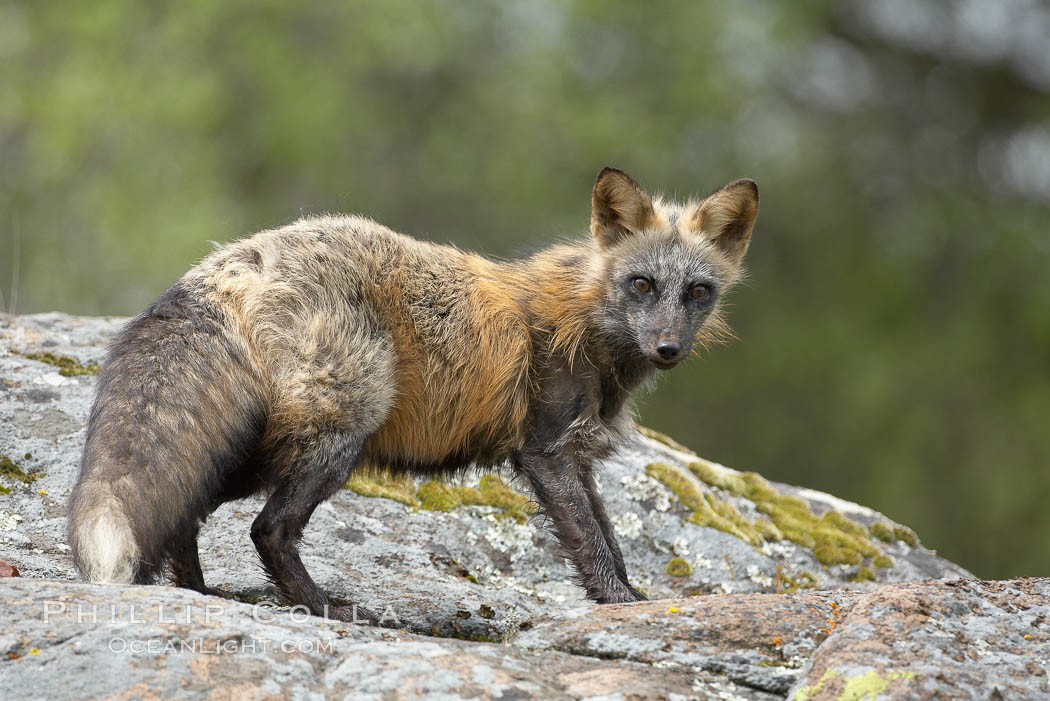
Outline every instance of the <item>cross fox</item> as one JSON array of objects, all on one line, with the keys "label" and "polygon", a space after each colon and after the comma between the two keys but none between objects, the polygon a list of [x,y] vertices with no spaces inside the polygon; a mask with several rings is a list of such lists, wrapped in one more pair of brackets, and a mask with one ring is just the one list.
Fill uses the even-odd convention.
[{"label": "cross fox", "polygon": [[726,335],[719,311],[724,295],[739,278],[758,209],[758,188],[752,180],[736,180],[702,200],[679,204],[652,197],[621,170],[606,167],[593,185],[589,239],[553,246],[524,259],[505,262],[410,238],[360,216],[314,216],[222,246],[182,277],[117,335],[101,369],[78,480],[70,504],[69,537],[76,566],[92,582],[149,583],[169,568],[174,584],[207,593],[196,542],[201,522],[222,503],[262,492],[270,495],[250,531],[267,575],[287,602],[339,620],[376,620],[357,605],[331,606],[300,560],[298,544],[313,510],[341,488],[354,470],[381,465],[400,475],[447,476],[468,467],[509,465],[528,484],[589,598],[601,603],[643,600],[632,584],[594,478],[602,458],[635,434],[629,395],[655,375],[680,363],[695,345]]}]

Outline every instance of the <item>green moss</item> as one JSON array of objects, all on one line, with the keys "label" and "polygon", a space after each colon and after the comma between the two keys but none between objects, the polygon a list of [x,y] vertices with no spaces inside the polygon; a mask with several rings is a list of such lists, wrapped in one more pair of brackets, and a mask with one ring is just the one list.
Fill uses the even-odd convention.
[{"label": "green moss", "polygon": [[[7,455],[0,455],[0,476],[16,480],[28,485],[47,474],[38,470],[34,470],[27,473]],[[10,493],[9,488],[2,493]]]},{"label": "green moss", "polygon": [[685,519],[698,525],[712,527],[734,535],[756,546],[767,540],[788,539],[812,551],[823,564],[860,564],[866,559],[883,555],[872,541],[866,528],[861,524],[832,509],[817,518],[806,501],[798,497],[782,494],[760,475],[752,472],[738,474],[705,461],[693,461],[687,466],[690,473],[708,485],[754,501],[757,510],[766,517],[752,522],[746,518],[730,503],[704,492],[681,471],[671,466],[659,463],[647,465],[646,473],[666,485],[692,513]]},{"label": "green moss", "polygon": [[764,540],[769,541],[776,541],[785,539],[784,535],[773,522],[766,518],[757,518],[753,524],[754,529],[761,535]]},{"label": "green moss", "polygon": [[705,493],[686,473],[675,467],[661,463],[654,463],[646,466],[646,473],[669,488],[676,496],[682,504],[693,512],[684,519],[694,524],[713,528],[729,533],[753,545],[760,545],[764,540],[759,531],[730,503]]},{"label": "green moss", "polygon": [[726,470],[722,470],[712,464],[699,461],[688,463],[687,468],[699,479],[709,485],[721,488],[741,496],[747,496],[748,486],[743,477]]},{"label": "green moss", "polygon": [[816,575],[808,570],[804,570],[797,574],[796,578],[799,588],[806,589],[812,589],[817,587],[818,583],[818,579]]},{"label": "green moss", "polygon": [[415,495],[415,484],[410,478],[392,476],[387,471],[363,470],[354,473],[347,482],[346,487],[362,496],[369,497],[388,498],[413,507],[419,507],[419,501]]},{"label": "green moss", "polygon": [[811,532],[813,527],[813,516],[806,503],[791,497],[782,497],[756,502],[756,509],[767,517],[786,538],[808,549],[814,548],[817,544],[816,540]]},{"label": "green moss", "polygon": [[437,481],[432,480],[421,484],[416,493],[421,509],[440,511],[449,511],[464,504],[476,504],[481,502],[481,492],[475,488],[453,486]]},{"label": "green moss", "polygon": [[[885,557],[872,538],[890,542],[898,539],[916,545],[917,539],[911,530],[878,521],[869,528],[832,509],[817,518],[806,501],[798,497],[783,494],[759,474],[752,472],[737,473],[698,459],[687,466],[690,472],[707,485],[730,492],[753,501],[757,511],[765,516],[743,529],[732,519],[725,519],[715,510],[713,516],[700,505],[679,498],[696,513],[688,519],[701,525],[708,525],[730,532],[754,532],[760,540],[788,539],[805,548],[812,549],[823,564],[859,564],[869,558],[892,567],[892,560]],[[658,471],[646,471],[679,494],[678,479],[660,479],[668,468],[661,465]]]},{"label": "green moss", "polygon": [[645,470],[648,475],[668,487],[678,498],[681,503],[691,510],[707,510],[707,504],[702,491],[692,480],[675,467],[661,463],[653,463],[646,466]]},{"label": "green moss", "polygon": [[676,450],[695,455],[696,453],[691,449],[683,445],[666,435],[662,433],[644,426],[638,425],[637,428],[642,435],[653,440],[655,440]]},{"label": "green moss", "polygon": [[718,499],[711,495],[705,495],[712,512],[732,526],[737,532],[738,536],[750,544],[756,546],[760,545],[765,541],[759,530],[755,528],[754,524],[744,517],[732,503]]},{"label": "green moss", "polygon": [[730,521],[724,518],[709,508],[704,508],[693,511],[691,515],[685,518],[686,521],[701,526],[713,528],[730,534],[749,542],[751,542],[750,538],[734,524]]},{"label": "green moss", "polygon": [[0,484],[0,495],[3,495],[10,494],[12,490],[11,489]]},{"label": "green moss", "polygon": [[863,557],[855,550],[830,544],[817,545],[813,550],[814,554],[818,561],[827,566],[844,564],[855,565],[860,565],[863,561]]},{"label": "green moss", "polygon": [[673,558],[667,563],[666,568],[667,574],[673,577],[686,577],[692,574],[693,569],[689,562],[680,557]]},{"label": "green moss", "polygon": [[830,510],[821,517],[822,524],[825,524],[859,539],[868,539],[869,534],[867,529],[861,524],[845,516],[839,512],[834,510]]},{"label": "green moss", "polygon": [[509,510],[492,514],[491,514],[494,518],[500,521],[507,519],[511,519],[522,525],[528,523],[530,516],[529,514],[519,511],[513,510]]},{"label": "green moss", "polygon": [[854,574],[849,577],[849,581],[857,582],[868,581],[876,581],[876,574],[873,568],[866,566],[860,566]]},{"label": "green moss", "polygon": [[794,593],[800,590],[813,589],[818,586],[818,580],[815,574],[807,570],[799,572],[793,577],[783,575],[784,587],[785,593]]},{"label": "green moss", "polygon": [[886,542],[893,542],[895,539],[894,530],[892,525],[883,521],[875,521],[869,528],[871,535],[880,540]]},{"label": "green moss", "polygon": [[912,529],[905,526],[894,526],[894,534],[896,539],[904,542],[912,547],[917,547],[919,542],[917,535]]},{"label": "green moss", "polygon": [[802,546],[813,550],[818,560],[824,564],[860,564],[864,558],[873,558],[882,554],[870,538],[867,530],[860,524],[832,509],[818,518],[803,499],[780,494],[773,496],[756,497],[756,509],[769,517],[773,524],[790,540]]},{"label": "green moss", "polygon": [[456,486],[434,481],[427,482],[421,485],[416,493],[422,509],[447,511],[462,505],[477,505],[490,506],[504,510],[495,516],[499,519],[511,518],[520,523],[525,523],[535,511],[535,504],[525,496],[514,491],[497,474],[487,473],[480,478],[478,487]]},{"label": "green moss", "polygon": [[527,521],[528,517],[536,513],[536,504],[527,497],[512,490],[503,479],[494,473],[488,473],[481,476],[479,483],[479,489],[483,504],[504,509],[502,516],[513,518],[519,522]]},{"label": "green moss", "polygon": [[883,521],[872,523],[869,529],[872,535],[880,540],[887,542],[902,541],[913,547],[918,546],[918,538],[913,530],[905,526],[899,526]]},{"label": "green moss", "polygon": [[61,356],[48,352],[42,353],[16,353],[25,358],[49,364],[58,367],[60,375],[68,377],[82,375],[98,375],[101,367],[97,364],[84,365],[75,359],[67,356]]},{"label": "green moss", "polygon": [[462,505],[470,505],[485,504],[486,502],[480,490],[476,487],[462,486],[452,486]]},{"label": "green moss", "polygon": [[747,486],[748,491],[745,496],[754,500],[772,499],[783,495],[775,488],[763,477],[757,473],[748,471],[740,474]]},{"label": "green moss", "polygon": [[524,524],[535,511],[535,505],[527,497],[512,490],[497,474],[485,474],[480,478],[478,487],[450,485],[439,481],[429,481],[417,486],[410,477],[394,477],[385,470],[363,470],[352,475],[345,487],[363,496],[393,499],[409,506],[428,510],[447,511],[463,505],[485,505],[502,509],[497,518],[510,518]]},{"label": "green moss", "polygon": [[894,564],[893,560],[889,557],[885,555],[882,555],[872,558],[872,565],[877,568],[883,569],[892,568]]}]

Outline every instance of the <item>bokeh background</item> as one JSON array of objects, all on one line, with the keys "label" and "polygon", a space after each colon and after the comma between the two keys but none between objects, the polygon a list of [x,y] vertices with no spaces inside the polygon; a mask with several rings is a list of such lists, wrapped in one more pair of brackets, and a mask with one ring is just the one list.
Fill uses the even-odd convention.
[{"label": "bokeh background", "polygon": [[120,315],[134,314],[218,242],[322,210],[363,212],[405,232],[506,258],[586,228],[592,177],[606,163],[626,169],[646,186],[673,195],[702,194],[743,175],[759,181],[763,199],[750,259],[751,281],[734,295],[731,319],[740,339],[676,370],[641,406],[642,420],[721,462],[865,503],[915,527],[927,544],[984,577],[1050,573],[1050,6],[1032,1],[657,2],[616,4],[589,0],[301,3],[255,0],[167,3],[97,0],[86,2],[0,2],[0,309]]}]

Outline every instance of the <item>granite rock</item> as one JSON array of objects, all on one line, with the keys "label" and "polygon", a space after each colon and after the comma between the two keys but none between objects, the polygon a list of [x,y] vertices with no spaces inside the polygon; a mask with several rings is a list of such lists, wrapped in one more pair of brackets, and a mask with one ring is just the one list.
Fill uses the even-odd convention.
[{"label": "granite rock", "polygon": [[[352,598],[387,617],[395,628],[378,630],[302,615],[279,604],[258,563],[248,532],[262,499],[228,503],[208,519],[199,545],[206,580],[229,598],[208,597],[168,587],[96,586],[78,582],[65,538],[65,505],[75,479],[95,381],[92,373],[124,319],[43,314],[0,317],[0,547],[0,559],[18,568],[23,577],[0,579],[0,607],[7,625],[0,635],[6,697],[204,697],[217,694],[232,698],[421,695],[472,698],[777,698],[860,698],[854,691],[892,696],[1040,695],[1046,693],[1047,581],[983,582],[922,546],[911,531],[868,508],[808,489],[774,483],[703,460],[683,446],[646,430],[603,465],[600,483],[633,580],[653,601],[602,607],[585,601],[539,517],[522,523],[491,504],[465,504],[445,511],[344,490],[318,509],[304,534],[303,561],[333,600]],[[478,475],[467,473],[459,484],[477,485]]]}]

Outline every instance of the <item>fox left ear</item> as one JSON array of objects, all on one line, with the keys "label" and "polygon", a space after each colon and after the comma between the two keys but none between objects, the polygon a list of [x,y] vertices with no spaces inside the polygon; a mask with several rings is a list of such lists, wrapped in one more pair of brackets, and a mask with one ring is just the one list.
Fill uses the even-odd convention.
[{"label": "fox left ear", "polygon": [[726,185],[709,196],[701,203],[692,219],[693,228],[703,233],[736,263],[740,262],[747,250],[751,234],[757,217],[759,201],[757,184],[751,179],[741,179]]},{"label": "fox left ear", "polygon": [[651,198],[640,186],[623,171],[610,167],[605,167],[598,174],[592,194],[591,232],[597,240],[601,248],[607,248],[631,233],[636,233],[645,229],[655,217]]}]

